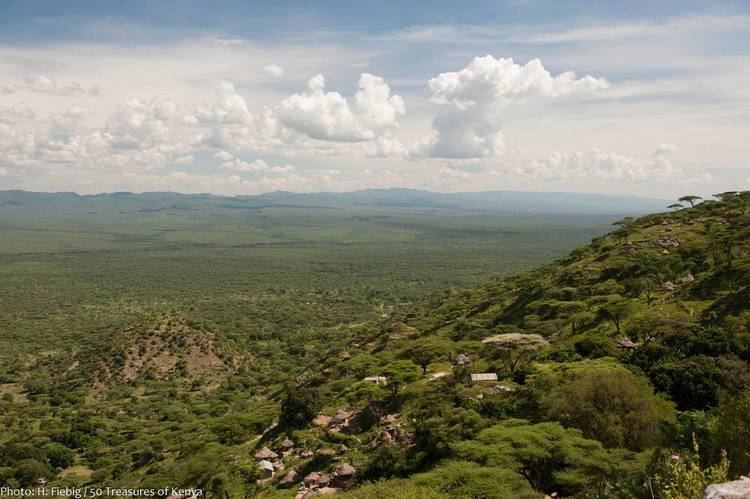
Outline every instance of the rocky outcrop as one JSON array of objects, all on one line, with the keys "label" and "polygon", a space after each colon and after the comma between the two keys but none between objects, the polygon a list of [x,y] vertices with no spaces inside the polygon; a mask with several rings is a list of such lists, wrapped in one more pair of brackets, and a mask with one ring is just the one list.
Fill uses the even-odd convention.
[{"label": "rocky outcrop", "polygon": [[750,499],[750,480],[746,479],[718,484],[713,484],[708,487],[704,493],[703,499]]}]

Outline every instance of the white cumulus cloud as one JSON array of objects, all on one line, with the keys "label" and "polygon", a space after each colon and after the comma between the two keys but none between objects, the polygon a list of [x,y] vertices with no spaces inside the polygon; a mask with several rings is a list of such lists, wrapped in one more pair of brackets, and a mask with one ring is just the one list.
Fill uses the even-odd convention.
[{"label": "white cumulus cloud", "polygon": [[313,139],[328,141],[351,142],[373,140],[387,130],[396,126],[398,118],[406,112],[403,99],[397,95],[391,95],[391,89],[381,77],[363,73],[359,79],[358,88],[351,105],[339,92],[326,92],[325,87],[325,78],[321,75],[316,75],[309,80],[304,93],[294,94],[281,101],[276,111],[279,118],[283,125]]},{"label": "white cumulus cloud", "polygon": [[552,98],[576,94],[593,92],[608,87],[608,82],[604,79],[587,76],[578,79],[573,71],[568,71],[553,77],[544,67],[539,59],[534,59],[522,66],[509,58],[497,59],[488,55],[483,57],[475,57],[468,66],[459,71],[443,73],[429,80],[428,85],[431,101],[445,108],[433,121],[431,134],[413,146],[412,152],[413,156],[421,156],[460,159],[492,157],[502,156],[506,148],[502,127],[502,110],[515,101],[536,96]]},{"label": "white cumulus cloud", "polygon": [[591,179],[640,182],[645,181],[657,181],[686,180],[685,173],[681,168],[674,165],[666,155],[658,150],[653,155],[643,158],[635,158],[593,148],[587,151],[575,152],[556,152],[544,159],[530,161],[519,167],[515,172],[540,179]]}]

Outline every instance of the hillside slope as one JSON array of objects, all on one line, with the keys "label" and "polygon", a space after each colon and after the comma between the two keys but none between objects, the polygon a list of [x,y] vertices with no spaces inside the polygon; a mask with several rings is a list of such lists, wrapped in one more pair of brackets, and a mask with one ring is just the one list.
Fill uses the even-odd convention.
[{"label": "hillside slope", "polygon": [[[678,470],[662,455],[678,455],[701,468],[721,463],[722,450],[728,452],[731,476],[750,472],[749,440],[736,437],[749,434],[750,376],[750,193],[729,193],[691,208],[620,221],[618,229],[545,268],[470,290],[453,290],[434,297],[368,331],[336,353],[321,356],[318,370],[289,391],[282,416],[287,436],[321,447],[344,442],[350,450],[336,458],[353,463],[361,480],[391,479],[350,493],[353,497],[369,497],[406,487],[403,497],[533,497],[554,492],[566,496],[650,497],[667,493]],[[345,427],[318,425],[341,410],[352,415]],[[311,428],[290,413],[305,413],[318,416]],[[379,376],[388,380],[383,386],[364,379]],[[700,449],[700,457],[693,450],[693,436]],[[395,477],[410,477],[407,482],[393,481]],[[304,472],[312,469],[303,461]]]},{"label": "hillside slope", "polygon": [[[693,207],[618,222],[617,229],[545,267],[470,289],[450,289],[395,312],[381,309],[378,321],[345,322],[320,304],[321,324],[306,323],[301,311],[274,308],[253,295],[244,295],[239,309],[214,296],[226,322],[193,320],[209,296],[153,306],[159,313],[132,316],[129,302],[118,303],[124,326],[102,332],[90,343],[63,351],[51,350],[16,358],[0,370],[0,412],[4,425],[0,438],[0,484],[33,485],[41,477],[56,485],[116,485],[124,487],[200,487],[211,497],[308,497],[327,492],[358,498],[533,498],[555,493],[565,497],[694,497],[703,484],[750,473],[750,193],[727,193]],[[262,330],[244,319],[251,313],[264,320]],[[295,304],[298,309],[315,305],[310,297]]]}]

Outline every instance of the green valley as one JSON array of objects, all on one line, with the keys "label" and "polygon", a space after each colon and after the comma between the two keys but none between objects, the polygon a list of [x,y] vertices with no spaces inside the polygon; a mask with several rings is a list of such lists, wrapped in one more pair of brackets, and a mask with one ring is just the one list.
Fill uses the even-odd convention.
[{"label": "green valley", "polygon": [[647,215],[666,201],[529,194],[522,203],[517,194],[435,195],[421,191],[375,190],[336,195],[277,193],[233,198],[163,193],[87,196],[0,191],[0,483],[12,486],[199,488],[210,498],[305,497],[334,492],[344,497],[465,498],[564,497],[693,497],[708,484],[750,472],[750,292],[750,193],[725,193],[691,207]]}]

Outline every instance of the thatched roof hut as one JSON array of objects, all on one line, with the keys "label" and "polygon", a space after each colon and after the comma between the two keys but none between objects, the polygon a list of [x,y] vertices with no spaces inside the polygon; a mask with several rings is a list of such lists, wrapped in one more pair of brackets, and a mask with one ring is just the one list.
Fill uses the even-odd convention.
[{"label": "thatched roof hut", "polygon": [[345,463],[337,467],[335,471],[337,476],[343,478],[349,478],[353,477],[356,473],[356,469],[351,464]]},{"label": "thatched roof hut", "polygon": [[629,337],[624,337],[616,341],[616,346],[619,348],[629,350],[633,349],[637,346],[636,345]]},{"label": "thatched roof hut", "polygon": [[290,487],[302,481],[303,477],[293,469],[290,469],[284,476],[281,481],[281,485],[286,487]]},{"label": "thatched roof hut", "polygon": [[342,409],[339,409],[331,421],[332,424],[343,424],[347,422],[351,418],[352,414]]},{"label": "thatched roof hut", "polygon": [[260,460],[267,460],[272,461],[278,459],[279,455],[267,447],[264,447],[255,453],[255,459]]},{"label": "thatched roof hut", "polygon": [[314,472],[309,473],[308,475],[304,477],[304,481],[305,485],[309,487],[318,485],[321,476],[320,473],[314,471]]}]

